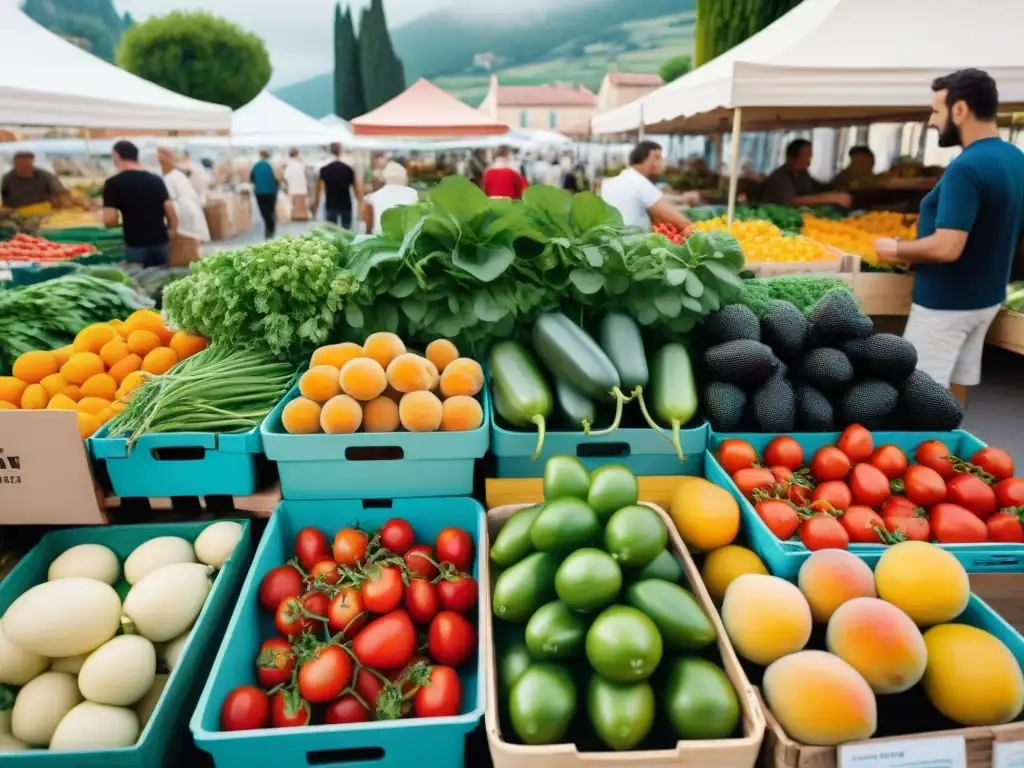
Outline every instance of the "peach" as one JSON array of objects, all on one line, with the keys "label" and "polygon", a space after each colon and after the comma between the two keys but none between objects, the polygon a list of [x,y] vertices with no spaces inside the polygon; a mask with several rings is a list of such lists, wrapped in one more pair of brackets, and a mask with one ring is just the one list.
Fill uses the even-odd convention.
[{"label": "peach", "polygon": [[961,614],[967,606],[970,595],[970,583],[966,571],[953,554],[927,542],[905,541],[888,548],[875,567],[875,579],[879,597],[903,610],[918,626],[925,627],[941,624],[951,621]]},{"label": "peach", "polygon": [[739,656],[765,667],[783,656],[802,650],[809,640],[812,628],[812,615],[807,600],[796,586],[778,577],[759,574],[744,574],[733,580],[726,590],[722,605],[721,616],[729,636]]},{"label": "peach", "polygon": [[863,561],[846,550],[826,549],[813,552],[800,568],[797,581],[799,588],[810,604],[815,623],[827,623],[836,609],[849,600],[860,597],[876,597],[875,579],[870,567]]},{"label": "peach", "polygon": [[877,702],[869,685],[853,667],[838,657],[823,651],[809,650],[785,656],[769,666],[763,675],[763,691],[768,708],[787,734],[797,742],[810,745],[827,746],[871,738],[877,728]]},{"label": "peach", "polygon": [[904,692],[918,683],[924,674],[928,659],[925,643],[920,630],[904,612],[887,602],[872,597],[861,597],[846,602],[835,611],[828,624],[826,642],[828,650],[854,667],[865,679],[876,694],[884,695]]}]

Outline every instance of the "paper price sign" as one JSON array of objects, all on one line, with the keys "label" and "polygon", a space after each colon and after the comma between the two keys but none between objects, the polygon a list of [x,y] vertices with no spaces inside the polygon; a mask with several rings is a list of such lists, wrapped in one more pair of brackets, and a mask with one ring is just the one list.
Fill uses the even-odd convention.
[{"label": "paper price sign", "polygon": [[839,747],[839,768],[967,768],[965,739],[959,736],[937,738],[897,740],[873,743],[869,742]]},{"label": "paper price sign", "polygon": [[993,745],[993,751],[992,768],[1024,768],[1024,742],[1017,741],[1015,742],[995,742]]}]

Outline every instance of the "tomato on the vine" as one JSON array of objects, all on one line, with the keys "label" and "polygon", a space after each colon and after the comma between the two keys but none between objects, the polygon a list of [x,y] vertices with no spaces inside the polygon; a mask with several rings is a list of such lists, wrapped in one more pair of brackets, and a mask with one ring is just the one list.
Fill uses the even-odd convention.
[{"label": "tomato on the vine", "polygon": [[894,495],[887,500],[882,506],[880,511],[883,517],[905,517],[917,515],[919,508],[905,496]]},{"label": "tomato on the vine", "polygon": [[275,614],[275,625],[278,631],[286,637],[297,637],[312,628],[313,620],[307,616],[300,598],[291,597],[282,600]]},{"label": "tomato on the vine", "polygon": [[814,478],[820,482],[845,480],[852,467],[851,459],[837,447],[831,446],[824,446],[818,450],[812,460],[811,471]]},{"label": "tomato on the vine", "polygon": [[431,580],[435,579],[439,573],[437,568],[432,561],[434,557],[434,553],[431,547],[427,545],[417,545],[410,548],[403,557],[410,576]]},{"label": "tomato on the vine", "polygon": [[804,452],[798,441],[786,434],[775,438],[768,444],[764,451],[764,463],[769,466],[783,466],[792,471],[798,470],[803,462]]},{"label": "tomato on the vine", "polygon": [[296,663],[296,658],[291,643],[281,638],[270,638],[263,643],[256,661],[257,671],[257,678],[261,686],[267,689],[286,683],[291,679]]},{"label": "tomato on the vine", "polygon": [[798,507],[805,507],[812,501],[813,495],[813,489],[807,484],[795,480],[791,480],[783,485],[784,496],[793,504]]},{"label": "tomato on the vine", "polygon": [[849,534],[840,522],[830,515],[826,514],[817,514],[803,522],[800,528],[800,537],[801,541],[807,549],[812,551],[831,548],[842,549],[847,549],[850,542]]},{"label": "tomato on the vine", "polygon": [[977,451],[971,458],[971,463],[977,466],[990,475],[998,482],[1012,477],[1015,470],[1013,459],[1006,451],[997,448],[985,447]]},{"label": "tomato on the vine", "polygon": [[269,698],[265,692],[252,685],[243,685],[232,690],[225,699],[222,705],[220,717],[221,730],[226,731],[253,730],[267,727],[270,715]]},{"label": "tomato on the vine", "polygon": [[324,703],[337,699],[348,685],[353,673],[353,662],[348,653],[340,647],[328,644],[317,649],[315,657],[304,661],[299,665],[298,680],[298,689],[303,698],[312,703]]},{"label": "tomato on the vine", "polygon": [[997,497],[999,508],[1024,506],[1024,479],[1020,478],[1008,478],[997,483],[994,488]]},{"label": "tomato on the vine", "polygon": [[844,511],[852,505],[853,501],[852,493],[848,485],[840,480],[832,480],[823,482],[816,486],[811,496],[811,502],[826,502],[834,509]]},{"label": "tomato on the vine", "polygon": [[749,468],[757,464],[758,458],[756,451],[748,442],[735,438],[730,438],[723,441],[718,449],[716,457],[726,473],[731,476],[741,469]]},{"label": "tomato on the vine", "polygon": [[299,570],[290,565],[282,565],[272,569],[265,574],[260,583],[258,597],[261,606],[264,610],[272,612],[276,611],[283,600],[290,598],[299,598],[306,588]]},{"label": "tomato on the vine", "polygon": [[271,726],[275,728],[294,727],[301,727],[309,725],[311,718],[311,708],[309,702],[305,700],[294,691],[277,691],[270,697],[270,716]]},{"label": "tomato on the vine", "polygon": [[477,604],[478,586],[474,578],[465,573],[457,573],[455,576],[443,579],[437,583],[436,587],[439,606],[443,610],[448,610],[463,613],[470,611]]},{"label": "tomato on the vine", "polygon": [[969,510],[961,506],[950,503],[938,503],[929,511],[932,531],[936,540],[941,543],[980,543],[986,541],[988,537],[988,530],[984,522]]},{"label": "tomato on the vine", "polygon": [[331,725],[367,722],[370,718],[370,713],[362,703],[352,694],[345,694],[326,705],[324,709],[324,718],[325,724]]},{"label": "tomato on the vine", "polygon": [[434,666],[431,670],[428,684],[418,689],[413,698],[413,715],[421,718],[455,716],[461,712],[461,683],[457,672],[449,666]]},{"label": "tomato on the vine", "polygon": [[781,541],[787,541],[792,538],[800,526],[800,518],[795,508],[789,503],[783,500],[772,499],[756,502],[755,507],[756,513],[774,535]]},{"label": "tomato on the vine", "polygon": [[310,626],[315,625],[318,621],[322,623],[328,620],[328,615],[330,599],[325,593],[317,591],[306,592],[300,600],[303,608],[309,614]]},{"label": "tomato on the vine", "polygon": [[874,450],[873,436],[869,430],[858,424],[847,426],[841,434],[836,446],[853,464],[868,461]]},{"label": "tomato on the vine", "polygon": [[371,574],[361,585],[362,598],[365,609],[373,613],[384,614],[393,610],[401,604],[404,590],[401,571],[398,567],[389,565],[374,565],[369,569]]},{"label": "tomato on the vine", "polygon": [[943,501],[946,495],[946,484],[942,477],[937,471],[926,465],[918,464],[908,468],[902,479],[903,492],[914,505],[929,508]]},{"label": "tomato on the vine", "polygon": [[384,682],[378,675],[363,667],[357,667],[353,679],[352,685],[356,692],[369,707],[371,714],[375,712],[378,698],[384,689]]},{"label": "tomato on the vine", "polygon": [[432,620],[439,610],[439,600],[437,586],[431,582],[424,579],[413,578],[405,590],[404,605],[414,623],[419,624],[427,624]]},{"label": "tomato on the vine", "polygon": [[366,625],[353,640],[352,649],[361,664],[379,670],[390,670],[403,667],[413,656],[417,647],[416,630],[407,612],[399,609],[378,618]]},{"label": "tomato on the vine", "polygon": [[439,533],[435,542],[436,560],[440,563],[450,563],[459,571],[468,571],[472,569],[474,550],[473,540],[469,533],[459,528],[446,528]]},{"label": "tomato on the vine", "polygon": [[400,556],[404,555],[415,542],[415,537],[412,527],[406,520],[399,518],[391,518],[379,530],[380,542],[383,547]]},{"label": "tomato on the vine", "polygon": [[296,537],[294,548],[296,556],[300,565],[304,571],[309,572],[316,563],[331,556],[331,550],[325,536],[320,530],[310,527],[300,530]]},{"label": "tomato on the vine", "polygon": [[945,481],[951,479],[956,474],[949,450],[945,444],[937,439],[920,443],[915,453],[915,458],[918,463],[935,471]]},{"label": "tomato on the vine", "polygon": [[369,540],[366,532],[353,528],[345,528],[338,531],[333,542],[332,553],[334,559],[338,564],[352,568],[364,561]]},{"label": "tomato on the vine", "polygon": [[355,636],[367,621],[362,595],[358,588],[348,587],[339,591],[330,601],[327,613],[329,630],[333,636],[345,632],[343,639],[350,639]]},{"label": "tomato on the vine", "polygon": [[887,444],[876,449],[868,462],[877,468],[890,480],[894,480],[903,476],[908,466],[908,461],[905,453],[895,445]]},{"label": "tomato on the vine", "polygon": [[341,575],[336,562],[328,556],[328,559],[318,561],[309,571],[308,578],[310,585],[335,585],[340,581]]},{"label": "tomato on the vine", "polygon": [[993,541],[1015,543],[1024,543],[1024,525],[1022,525],[1022,514],[1016,511],[1002,510],[992,515],[986,522],[989,540]]},{"label": "tomato on the vine", "polygon": [[848,482],[854,503],[874,509],[882,505],[891,495],[890,483],[889,478],[879,469],[870,463],[859,463],[854,466],[849,475]]},{"label": "tomato on the vine", "polygon": [[906,540],[923,541],[931,541],[931,528],[929,520],[923,509],[912,508],[913,514],[907,515],[901,510],[894,514],[883,516],[887,530],[892,533],[902,535]]},{"label": "tomato on the vine", "polygon": [[984,481],[972,474],[958,474],[947,482],[945,501],[962,506],[984,520],[996,512],[998,505],[997,497],[994,489]]},{"label": "tomato on the vine", "polygon": [[441,611],[431,623],[428,632],[428,651],[431,657],[440,664],[458,668],[476,653],[477,635],[475,628],[463,615],[450,611]]},{"label": "tomato on the vine", "polygon": [[744,468],[736,472],[732,477],[733,481],[737,486],[744,497],[749,500],[753,498],[755,489],[767,492],[773,491],[775,484],[775,477],[770,470],[759,468]]},{"label": "tomato on the vine", "polygon": [[840,518],[840,523],[846,531],[852,543],[876,544],[881,542],[878,529],[885,530],[886,526],[882,517],[872,509],[866,506],[855,505],[846,510]]}]

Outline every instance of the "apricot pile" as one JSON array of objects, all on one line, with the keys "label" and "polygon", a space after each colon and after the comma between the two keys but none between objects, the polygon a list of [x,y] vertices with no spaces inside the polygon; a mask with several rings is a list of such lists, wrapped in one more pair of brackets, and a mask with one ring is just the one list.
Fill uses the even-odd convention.
[{"label": "apricot pile", "polygon": [[380,332],[369,335],[362,346],[347,342],[320,347],[311,355],[310,368],[299,379],[299,396],[287,404],[282,413],[282,425],[289,434],[348,434],[360,431],[371,433],[393,432],[403,429],[409,432],[466,431],[479,428],[483,421],[483,411],[477,396],[483,388],[484,378],[481,366],[474,360],[460,356],[456,346],[449,340],[439,339],[430,343],[422,354],[409,351],[401,338],[392,333]]},{"label": "apricot pile", "polygon": [[143,382],[145,374],[162,375],[179,362],[207,348],[208,340],[182,331],[176,332],[167,328],[158,312],[151,310],[137,310],[126,319],[88,325],[78,333],[72,344],[50,351],[43,350],[26,352],[15,360],[11,376],[0,376],[0,410],[67,410],[76,412],[82,438],[89,437],[121,410],[133,389]]}]

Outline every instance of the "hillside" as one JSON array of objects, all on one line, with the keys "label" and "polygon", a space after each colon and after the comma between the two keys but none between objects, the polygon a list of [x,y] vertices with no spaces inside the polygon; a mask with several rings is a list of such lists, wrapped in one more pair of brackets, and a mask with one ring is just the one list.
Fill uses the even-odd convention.
[{"label": "hillside", "polygon": [[[695,0],[593,0],[585,4],[551,10],[522,19],[518,24],[498,24],[462,19],[448,12],[436,12],[392,31],[395,48],[403,60],[409,82],[425,75],[476,107],[486,91],[488,72],[473,65],[474,55],[488,53],[494,57],[494,70],[506,84],[530,84],[557,80],[579,82],[596,90],[604,73],[610,70],[656,72],[662,61],[671,56],[692,51]],[[332,75],[327,73],[274,91],[284,100],[318,118],[332,111]]]}]

